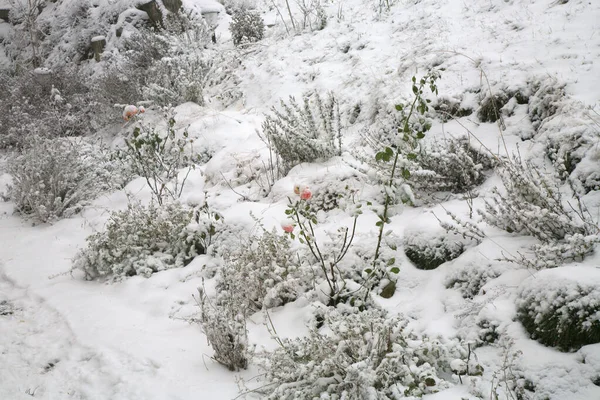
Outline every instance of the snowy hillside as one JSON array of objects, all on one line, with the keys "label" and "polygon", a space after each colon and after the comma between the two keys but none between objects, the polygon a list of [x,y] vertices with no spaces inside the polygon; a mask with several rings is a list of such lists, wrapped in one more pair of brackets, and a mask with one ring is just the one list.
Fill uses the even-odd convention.
[{"label": "snowy hillside", "polygon": [[0,1],[0,12],[10,9],[9,22],[0,21],[0,300],[0,399],[105,399],[118,400],[257,399],[600,400],[600,3],[588,0],[222,0],[145,1],[139,0]]}]

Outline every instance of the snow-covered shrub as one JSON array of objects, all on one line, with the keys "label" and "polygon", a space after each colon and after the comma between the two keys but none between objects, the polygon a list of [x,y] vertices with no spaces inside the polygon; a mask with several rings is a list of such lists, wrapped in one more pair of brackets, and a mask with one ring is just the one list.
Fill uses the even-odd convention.
[{"label": "snow-covered shrub", "polygon": [[336,310],[330,310],[325,315],[324,325],[320,330],[312,329],[307,337],[293,340],[280,340],[281,347],[259,361],[266,372],[267,385],[264,390],[268,399],[344,399],[351,400],[374,399],[396,399],[413,396],[418,397],[444,389],[450,386],[440,375],[450,371],[450,360],[463,356],[463,350],[454,344],[445,345],[434,339],[413,335],[405,331],[406,320],[397,316],[388,316],[380,309],[351,314],[343,314]]},{"label": "snow-covered shrub", "polygon": [[478,108],[477,115],[478,119],[482,122],[495,122],[502,118],[502,113],[501,109],[506,105],[509,99],[507,95],[503,93],[499,93],[493,95],[489,94],[484,98],[479,109]]},{"label": "snow-covered shrub", "polygon": [[258,13],[250,11],[245,8],[239,8],[234,11],[229,28],[231,32],[233,42],[235,46],[246,43],[251,43],[263,40],[265,27],[262,18]]},{"label": "snow-covered shrub", "polygon": [[15,203],[17,212],[38,222],[49,222],[78,212],[85,203],[98,195],[100,191],[111,188],[111,180],[96,162],[100,157],[81,142],[67,139],[49,139],[34,137],[22,148],[20,152],[13,155],[8,161],[7,169],[12,178],[13,183],[10,189],[10,197]]},{"label": "snow-covered shrub", "polygon": [[[123,40],[121,53],[107,60],[108,66],[104,76],[99,81],[99,85],[110,103],[131,103],[132,91],[138,91],[141,95],[135,100],[151,101],[159,106],[177,105],[189,101],[204,105],[203,91],[208,79],[212,63],[210,52],[206,48],[210,42],[210,29],[201,16],[190,13],[169,14],[165,21],[165,29],[159,30],[144,28],[140,29],[130,37]],[[116,94],[110,91],[117,86]]]},{"label": "snow-covered shrub", "polygon": [[528,111],[529,117],[536,132],[538,131],[547,119],[557,113],[559,109],[561,100],[565,97],[565,84],[560,84],[553,78],[547,78],[545,79],[536,81],[531,84],[531,92],[533,93],[529,98]]},{"label": "snow-covered shrub", "polygon": [[493,197],[485,202],[485,209],[479,211],[485,222],[511,233],[526,233],[545,243],[553,243],[569,236],[580,234],[597,234],[599,228],[586,219],[585,212],[576,212],[576,204],[571,207],[564,202],[562,196],[558,179],[553,176],[545,175],[531,163],[523,162],[519,158],[503,162],[497,171],[502,180],[506,193],[502,193],[498,188],[493,188]]},{"label": "snow-covered shrub", "polygon": [[246,325],[246,309],[231,298],[216,305],[212,303],[205,294],[203,289],[199,288],[199,296],[197,300],[200,307],[200,312],[199,321],[209,343],[215,352],[214,359],[232,371],[236,371],[247,368],[250,355]]},{"label": "snow-covered shrub", "polygon": [[458,290],[461,294],[463,298],[471,299],[480,293],[481,289],[487,282],[496,278],[502,274],[498,268],[494,268],[491,264],[469,263],[466,266],[456,269],[449,273],[445,280],[445,284],[446,288],[452,288]]},{"label": "snow-covered shrub", "polygon": [[566,267],[542,271],[525,281],[518,292],[517,307],[517,318],[523,325],[532,338],[547,346],[555,347],[562,351],[574,351],[585,345],[600,342],[600,271],[592,267]]},{"label": "snow-covered shrub", "polygon": [[406,232],[404,240],[404,251],[409,260],[414,263],[417,268],[425,270],[430,270],[435,269],[444,263],[452,260],[460,256],[466,249],[465,242],[457,237],[453,237],[449,235],[432,235],[422,232]]},{"label": "snow-covered shrub", "polygon": [[317,92],[303,96],[303,106],[299,105],[292,96],[288,103],[281,101],[282,110],[272,109],[273,115],[267,116],[262,126],[265,137],[282,161],[283,167],[286,171],[303,162],[311,162],[336,156],[341,154],[342,136],[342,128],[338,103],[331,92],[325,102]]},{"label": "snow-covered shrub", "polygon": [[500,337],[499,326],[499,322],[495,320],[490,320],[482,318],[477,321],[478,333],[478,339],[480,343],[487,344],[492,344],[497,342]]},{"label": "snow-covered shrub", "polygon": [[52,71],[44,69],[40,69],[20,75],[13,75],[5,74],[0,77],[3,82],[0,94],[0,147],[20,147],[25,139],[35,135],[50,138],[72,136],[82,136],[93,132],[107,123],[109,116],[109,108],[101,102],[83,76],[75,68]]},{"label": "snow-covered shrub", "polygon": [[467,138],[456,139],[452,138],[441,141],[436,141],[424,146],[417,155],[416,161],[419,165],[420,169],[412,171],[409,182],[413,188],[427,193],[440,192],[465,193],[482,183],[486,179],[485,172],[493,168],[493,157],[472,148]]},{"label": "snow-covered shrub", "polygon": [[75,258],[73,268],[82,270],[85,274],[86,279],[109,277],[120,279],[127,276],[141,275],[147,277],[156,272],[171,268],[182,267],[188,264],[195,256],[206,253],[217,231],[218,224],[221,220],[220,215],[210,212],[206,204],[201,207],[189,208],[177,203],[158,205],[152,201],[147,207],[133,201],[126,210],[112,213],[104,231],[93,234],[86,239],[87,247],[79,252]]},{"label": "snow-covered shrub", "polygon": [[[200,160],[199,155],[192,153],[192,147],[193,139],[189,138],[187,130],[180,134],[175,131],[175,121],[172,109],[165,109],[166,129],[165,134],[143,124],[135,127],[130,137],[125,140],[126,148],[120,151],[119,156],[131,170],[135,174],[144,178],[156,201],[162,205],[166,198],[175,200],[180,197],[190,172]],[[187,168],[187,172],[183,178],[178,177],[181,168]]]},{"label": "snow-covered shrub", "polygon": [[518,263],[528,268],[538,270],[558,267],[567,263],[574,262],[581,262],[587,256],[594,252],[600,241],[600,235],[596,233],[588,235],[578,234],[568,235],[562,240],[558,242],[535,244],[530,247],[533,255],[529,257],[522,254],[515,258],[508,259],[509,261]]},{"label": "snow-covered shrub", "polygon": [[460,99],[456,99],[448,97],[439,97],[435,102],[432,107],[441,120],[445,122],[455,118],[459,118],[471,115],[473,112],[473,110],[467,106],[463,106]]},{"label": "snow-covered shrub", "polygon": [[252,311],[258,311],[264,307],[269,308],[283,305],[296,299],[299,293],[306,289],[306,274],[300,274],[296,252],[291,250],[291,240],[286,236],[280,235],[275,232],[264,231],[261,236],[255,236],[242,246],[228,254],[218,277],[217,289],[219,293],[217,297],[217,304],[221,304],[223,296],[227,302],[232,298],[240,306]]}]

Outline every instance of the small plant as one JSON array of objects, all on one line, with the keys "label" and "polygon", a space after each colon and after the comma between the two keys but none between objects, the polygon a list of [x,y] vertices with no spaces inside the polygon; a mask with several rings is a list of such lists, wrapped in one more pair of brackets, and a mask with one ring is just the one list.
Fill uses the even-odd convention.
[{"label": "small plant", "polygon": [[242,8],[236,9],[233,15],[231,23],[229,27],[232,35],[233,45],[238,46],[241,44],[257,42],[263,39],[265,27],[262,18],[258,13],[250,11],[243,7]]},{"label": "small plant", "polygon": [[489,155],[479,152],[472,148],[469,142],[466,138],[457,139],[452,138],[441,141],[437,141],[423,147],[417,155],[416,161],[420,168],[415,170],[411,174],[409,181],[412,187],[416,190],[427,193],[439,192],[466,193],[482,183],[486,177],[485,172],[491,170],[494,165],[493,160]]},{"label": "small plant", "polygon": [[215,352],[214,359],[232,371],[236,371],[247,368],[250,355],[246,325],[246,310],[244,307],[238,308],[240,305],[232,301],[226,301],[218,305],[213,305],[206,295],[203,289],[199,288],[197,301],[200,308],[200,323],[209,343]]},{"label": "small plant", "polygon": [[255,312],[265,308],[280,306],[296,299],[306,285],[303,278],[307,274],[301,274],[296,257],[291,248],[289,237],[280,235],[274,232],[264,231],[262,235],[253,237],[239,249],[226,256],[224,265],[221,269],[217,285],[218,294],[217,301],[219,305],[224,294],[226,301],[233,299],[239,306]]},{"label": "small plant", "polygon": [[[358,216],[362,213],[360,204],[356,205],[353,215],[353,228],[343,227],[338,230],[335,250],[324,252],[315,237],[315,228],[318,223],[317,216],[309,201],[312,197],[312,193],[308,187],[296,185],[293,192],[300,198],[294,201],[290,197],[286,214],[290,219],[281,224],[283,229],[293,240],[297,237],[301,244],[306,245],[312,255],[318,263],[329,289],[329,305],[335,305],[342,301],[346,288],[346,283],[342,277],[339,267],[351,246],[355,235]],[[296,226],[299,232],[294,233]]]},{"label": "small plant", "polygon": [[464,299],[471,299],[480,294],[482,288],[487,282],[500,276],[500,271],[498,268],[494,268],[491,264],[480,264],[470,263],[463,267],[455,270],[448,275],[445,281],[446,288],[452,288],[458,290]]},{"label": "small plant", "polygon": [[562,351],[575,351],[586,344],[600,343],[600,321],[598,317],[600,310],[600,276],[593,268],[579,267],[566,267],[562,268],[542,271],[525,281],[518,293],[517,308],[517,318],[523,325],[532,338],[547,346],[555,347]]},{"label": "small plant", "polygon": [[267,116],[262,126],[265,139],[281,160],[281,169],[286,173],[292,168],[300,163],[317,161],[341,155],[342,137],[342,128],[338,103],[332,93],[324,102],[317,92],[310,96],[305,94],[303,108],[296,101],[292,96],[287,104],[281,100],[282,111],[272,108],[273,116]]},{"label": "small plant", "polygon": [[221,219],[220,215],[210,211],[207,205],[190,209],[178,203],[168,203],[160,206],[153,202],[146,206],[131,202],[126,210],[112,213],[105,230],[87,237],[87,247],[79,252],[75,258],[72,268],[83,270],[86,279],[109,277],[116,280],[129,276],[140,275],[147,277],[156,272],[171,268],[182,267],[188,264],[195,256],[206,253],[215,235]]},{"label": "small plant", "polygon": [[93,152],[86,154],[86,147],[79,142],[66,139],[57,139],[53,140],[34,137],[19,153],[8,159],[7,170],[12,176],[13,183],[9,191],[10,196],[16,205],[16,211],[25,216],[31,217],[38,222],[51,222],[57,219],[71,215],[79,211],[86,202],[97,196],[100,191],[111,185],[108,180],[98,179],[98,175],[102,174],[100,166],[94,162],[98,159]]},{"label": "small plant", "polygon": [[386,398],[418,397],[445,389],[450,386],[441,376],[444,371],[450,371],[449,364],[451,359],[462,354],[462,349],[452,345],[445,345],[436,340],[411,335],[404,330],[407,323],[403,318],[386,316],[383,311],[374,309],[354,314],[342,314],[337,309],[325,313],[325,326],[327,333],[312,329],[306,338],[291,340],[277,338],[281,347],[259,360],[266,373],[267,380],[270,384],[265,386],[264,391],[268,399],[300,398],[336,398],[354,400],[373,398]]},{"label": "small plant", "polygon": [[498,172],[506,190],[506,194],[502,193],[495,187],[492,199],[486,201],[484,210],[480,210],[480,214],[487,223],[511,233],[526,233],[538,239],[544,243],[553,243],[561,240],[568,236],[579,234],[587,235],[598,233],[598,227],[588,216],[580,202],[578,208],[572,207],[564,203],[558,181],[552,176],[546,176],[531,163],[523,162],[518,158],[513,161],[506,161],[499,167]]},{"label": "small plant", "polygon": [[[165,199],[177,200],[181,194],[191,170],[195,168],[195,164],[200,162],[199,156],[192,152],[193,139],[190,138],[186,129],[180,137],[175,130],[175,121],[171,111],[167,111],[167,130],[165,134],[159,133],[153,128],[148,128],[143,125],[135,127],[131,137],[126,139],[126,148],[119,153],[120,158],[132,169],[133,173],[144,178],[158,204],[162,205]],[[188,168],[183,178],[178,177],[181,168]]]},{"label": "small plant", "polygon": [[465,245],[462,241],[451,238],[447,236],[432,236],[421,233],[408,233],[404,240],[404,251],[406,255],[415,265],[418,269],[427,270],[435,269],[444,263],[452,260],[458,257],[466,250]]}]

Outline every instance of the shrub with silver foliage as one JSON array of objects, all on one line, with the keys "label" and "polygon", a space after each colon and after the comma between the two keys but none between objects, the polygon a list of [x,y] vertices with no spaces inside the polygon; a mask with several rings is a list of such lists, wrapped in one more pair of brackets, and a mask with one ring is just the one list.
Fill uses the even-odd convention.
[{"label": "shrub with silver foliage", "polygon": [[262,18],[258,13],[250,11],[243,7],[242,7],[235,10],[229,27],[232,35],[232,39],[235,46],[246,43],[250,43],[259,41],[263,39],[265,27]]},{"label": "shrub with silver foliage", "polygon": [[293,340],[280,340],[281,347],[259,361],[266,372],[266,379],[272,385],[266,385],[267,399],[287,399],[338,398],[350,400],[373,399],[394,399],[413,396],[421,396],[447,388],[449,384],[439,375],[450,371],[449,364],[452,359],[467,355],[457,344],[443,344],[436,340],[410,334],[405,331],[407,321],[399,316],[391,317],[380,310],[369,310],[355,314],[344,314],[332,309],[325,314],[326,333],[312,329],[307,337]]},{"label": "shrub with silver foliage", "polygon": [[12,175],[13,183],[10,189],[10,197],[15,203],[17,212],[38,222],[49,222],[78,212],[85,203],[95,197],[103,190],[111,188],[113,184],[110,171],[114,169],[114,165],[107,159],[102,160],[102,154],[96,150],[90,150],[90,146],[80,140],[58,139],[54,140],[34,137],[20,152],[9,158],[7,165],[8,172]]},{"label": "shrub with silver foliage", "polygon": [[281,101],[282,110],[272,109],[273,115],[267,117],[262,126],[266,140],[282,161],[282,167],[286,172],[298,164],[306,162],[313,162],[341,155],[342,137],[342,128],[339,107],[334,95],[330,93],[326,101],[323,101],[317,92],[303,96],[303,106],[299,105],[292,96],[288,103]]},{"label": "shrub with silver foliage", "polygon": [[217,225],[221,219],[219,215],[210,212],[206,206],[191,209],[178,203],[168,203],[161,206],[153,202],[146,206],[131,202],[126,210],[112,213],[105,231],[96,233],[87,238],[87,247],[79,252],[75,258],[73,268],[83,270],[87,279],[94,279],[104,277],[111,277],[116,280],[127,276],[140,275],[147,277],[156,272],[167,269],[185,266],[197,255],[206,253],[217,230]]},{"label": "shrub with silver foliage", "polygon": [[230,254],[226,259],[219,276],[217,287],[218,293],[217,302],[221,303],[223,299],[229,299],[233,298],[238,305],[253,311],[279,306],[294,300],[306,285],[299,270],[298,261],[295,254],[292,250],[290,240],[287,236],[279,235],[275,232],[265,231],[261,236],[253,237],[239,249]]},{"label": "shrub with silver foliage", "polygon": [[248,340],[246,326],[246,319],[247,310],[244,306],[240,306],[236,301],[231,298],[219,304],[215,305],[211,303],[202,289],[199,289],[198,304],[201,310],[200,317],[200,323],[209,343],[215,352],[214,359],[225,366],[232,371],[247,368],[250,355],[248,347]]}]

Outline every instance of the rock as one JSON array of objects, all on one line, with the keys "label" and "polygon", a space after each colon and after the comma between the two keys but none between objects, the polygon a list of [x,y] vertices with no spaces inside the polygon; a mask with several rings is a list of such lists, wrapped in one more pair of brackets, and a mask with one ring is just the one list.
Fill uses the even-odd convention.
[{"label": "rock", "polygon": [[0,19],[4,20],[5,22],[9,22],[9,18],[10,10],[9,8],[0,8]]},{"label": "rock", "polygon": [[155,0],[152,0],[142,4],[139,4],[136,8],[142,11],[146,12],[152,24],[156,28],[163,27],[162,13]]},{"label": "rock", "polygon": [[101,55],[105,47],[106,43],[106,38],[103,36],[96,36],[91,39],[91,48],[94,54],[94,57],[97,63],[98,61],[99,63]]},{"label": "rock", "polygon": [[182,0],[162,0],[163,4],[165,8],[169,11],[173,13],[178,13],[182,6]]}]

